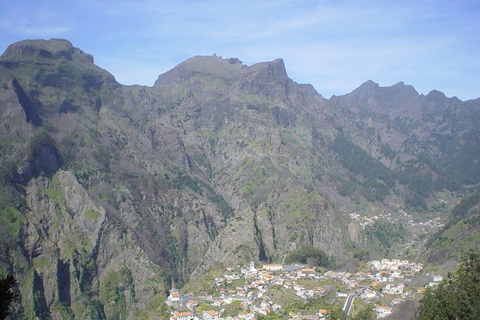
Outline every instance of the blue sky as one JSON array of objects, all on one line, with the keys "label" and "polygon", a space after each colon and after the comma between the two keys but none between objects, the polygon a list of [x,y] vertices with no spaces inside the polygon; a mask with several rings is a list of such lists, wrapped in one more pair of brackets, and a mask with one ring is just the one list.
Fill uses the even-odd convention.
[{"label": "blue sky", "polygon": [[323,97],[346,94],[370,79],[386,87],[401,81],[414,86],[419,93],[425,94],[434,89],[444,92],[449,97],[456,96],[463,100],[480,98],[480,0],[385,1],[341,0],[334,1],[270,0],[220,1],[182,0],[170,1],[138,0],[134,1],[118,0],[112,1],[0,0],[0,51],[4,51],[9,44],[26,39],[65,38],[84,51],[94,56],[96,64],[112,73],[120,83],[152,86],[159,75],[192,56],[217,54],[225,58],[236,57],[248,65],[283,57],[290,78],[299,83],[311,83]]}]

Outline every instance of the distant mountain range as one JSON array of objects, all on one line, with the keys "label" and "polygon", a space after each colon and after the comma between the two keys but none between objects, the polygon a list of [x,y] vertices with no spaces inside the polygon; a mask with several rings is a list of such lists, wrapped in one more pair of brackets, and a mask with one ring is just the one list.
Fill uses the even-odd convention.
[{"label": "distant mountain range", "polygon": [[[431,261],[456,258],[456,253],[473,246],[477,248],[478,200],[475,196],[480,180],[480,99],[464,101],[434,91],[422,96],[403,82],[384,88],[369,80],[349,94],[325,99],[310,85],[298,84],[289,78],[282,59],[245,66],[240,60],[208,56],[193,57],[160,76],[153,87],[120,85],[111,74],[95,65],[93,58],[63,39],[21,41],[10,46],[0,58],[0,228],[1,248],[0,269],[17,277],[21,302],[15,305],[13,319],[53,318],[98,319],[150,319],[172,286],[178,287],[216,265],[255,261],[280,262],[292,251],[306,245],[321,249],[340,266],[349,261],[396,254]],[[443,232],[418,227],[420,222],[438,218],[447,224]],[[471,204],[462,216],[451,212],[462,198]],[[352,218],[352,212],[370,223],[363,224]],[[461,221],[461,232],[450,231]]]}]

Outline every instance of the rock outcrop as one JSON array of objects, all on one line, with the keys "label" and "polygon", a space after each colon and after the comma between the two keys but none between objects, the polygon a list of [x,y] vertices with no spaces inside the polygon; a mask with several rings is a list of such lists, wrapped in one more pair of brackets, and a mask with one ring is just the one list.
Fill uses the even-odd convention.
[{"label": "rock outcrop", "polygon": [[14,309],[13,319],[154,319],[164,317],[161,306],[166,293],[220,263],[229,264],[255,261],[280,262],[296,248],[307,245],[323,250],[340,264],[356,256],[389,249],[378,244],[373,251],[369,245],[379,240],[347,215],[354,210],[373,214],[404,209],[425,210],[434,208],[426,201],[438,192],[461,192],[480,183],[480,173],[477,166],[480,105],[478,100],[465,102],[433,92],[424,97],[402,83],[385,89],[370,81],[347,95],[326,100],[310,85],[299,84],[288,78],[283,59],[247,66],[237,59],[223,59],[219,57],[193,57],[160,76],[153,87],[119,85],[113,76],[95,65],[92,57],[64,40],[22,41],[9,47],[0,59],[0,224],[1,248],[0,271],[15,274],[21,299]]}]

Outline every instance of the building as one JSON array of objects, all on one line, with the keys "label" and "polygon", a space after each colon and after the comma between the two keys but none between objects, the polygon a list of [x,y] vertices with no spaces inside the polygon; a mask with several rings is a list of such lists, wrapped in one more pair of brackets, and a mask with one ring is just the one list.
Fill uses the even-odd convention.
[{"label": "building", "polygon": [[389,307],[376,305],[376,308],[377,318],[382,318],[387,316],[391,314],[393,310],[393,309]]},{"label": "building", "polygon": [[187,302],[187,306],[190,308],[197,307],[198,305],[198,303],[194,300],[190,300]]},{"label": "building", "polygon": [[246,320],[254,320],[255,318],[255,316],[253,312],[251,313],[245,312],[241,312],[238,316],[238,318]]},{"label": "building", "polygon": [[181,296],[179,292],[175,291],[174,291],[172,292],[171,292],[168,298],[171,301],[179,301],[181,300]]},{"label": "building", "polygon": [[324,309],[320,309],[317,313],[316,315],[317,315],[319,319],[325,319],[328,315],[328,310]]},{"label": "building", "polygon": [[175,312],[170,318],[170,320],[198,320],[198,318],[194,316],[195,315],[191,312]]},{"label": "building", "polygon": [[281,264],[265,264],[264,266],[263,264],[263,269],[267,270],[268,271],[282,271],[283,269],[283,265]]},{"label": "building", "polygon": [[204,320],[218,320],[220,317],[220,313],[216,312],[218,311],[211,310],[207,310],[203,312],[203,316],[202,314]]},{"label": "building", "polygon": [[363,294],[364,297],[368,299],[370,298],[374,298],[376,295],[377,294],[373,291],[369,289],[366,289]]}]

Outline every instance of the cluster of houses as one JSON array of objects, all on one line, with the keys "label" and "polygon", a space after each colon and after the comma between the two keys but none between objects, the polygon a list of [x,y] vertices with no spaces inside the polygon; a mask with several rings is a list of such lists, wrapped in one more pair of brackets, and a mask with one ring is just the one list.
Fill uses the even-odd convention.
[{"label": "cluster of houses", "polygon": [[406,260],[392,259],[393,260],[385,259],[380,260],[372,260],[367,263],[372,266],[376,270],[386,270],[390,271],[405,270],[409,270],[414,273],[421,271],[423,267],[423,263],[417,263]]},{"label": "cluster of houses", "polygon": [[376,221],[377,221],[379,217],[377,216],[370,217],[362,216],[355,212],[353,212],[349,214],[350,218],[355,221],[363,228],[364,228],[367,226],[371,225]]},{"label": "cluster of houses", "polygon": [[[246,320],[255,319],[255,315],[266,315],[272,312],[280,312],[285,307],[270,297],[273,290],[283,289],[294,293],[300,301],[333,294],[338,299],[346,298],[350,292],[361,292],[360,298],[368,300],[377,299],[379,295],[388,295],[391,302],[389,306],[381,305],[376,306],[377,314],[379,318],[392,313],[392,305],[399,303],[411,293],[405,290],[405,282],[408,278],[422,270],[422,264],[396,259],[385,259],[368,261],[371,271],[354,273],[329,271],[322,274],[313,269],[296,265],[285,266],[281,264],[264,264],[262,268],[257,268],[253,262],[242,267],[232,268],[227,268],[223,276],[213,279],[212,285],[218,292],[215,296],[182,298],[179,292],[173,291],[168,298],[170,302],[188,300],[177,304],[182,312],[174,312],[170,320],[214,320],[218,319],[237,320]],[[329,313],[327,309],[320,309],[314,314],[308,315],[294,314],[291,318],[316,320],[327,319]],[[228,308],[233,302],[241,306],[241,310],[238,314],[226,316]],[[341,287],[346,288],[344,292],[332,292],[332,282],[335,288]],[[199,309],[199,303],[204,307]]]},{"label": "cluster of houses", "polygon": [[424,221],[415,221],[411,215],[400,209],[399,212],[395,214],[391,213],[386,213],[378,215],[368,216],[361,215],[355,212],[352,212],[349,214],[350,218],[356,222],[364,229],[369,226],[380,220],[385,221],[392,222],[396,222],[401,221],[404,225],[414,227],[427,227],[431,229],[438,229],[443,227],[445,218],[443,217],[437,217]]}]

